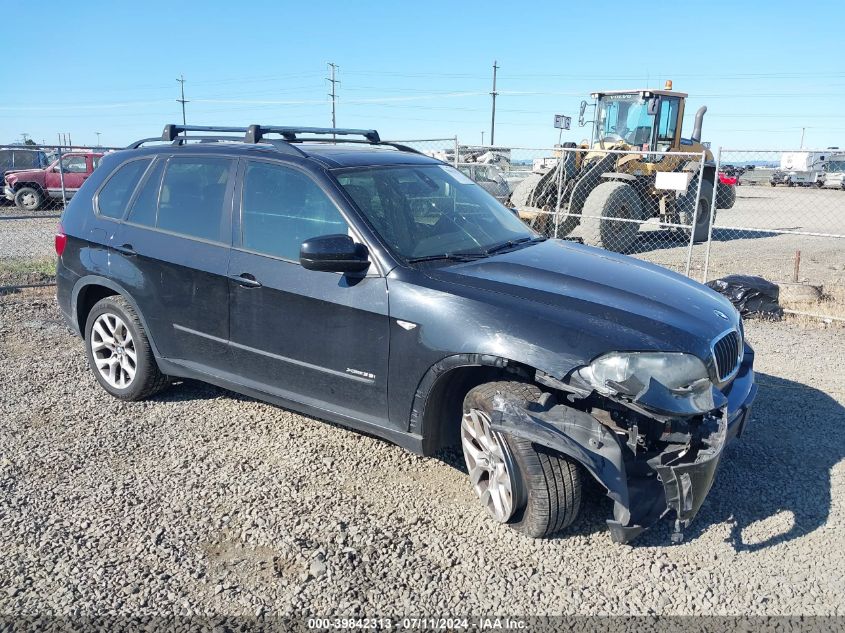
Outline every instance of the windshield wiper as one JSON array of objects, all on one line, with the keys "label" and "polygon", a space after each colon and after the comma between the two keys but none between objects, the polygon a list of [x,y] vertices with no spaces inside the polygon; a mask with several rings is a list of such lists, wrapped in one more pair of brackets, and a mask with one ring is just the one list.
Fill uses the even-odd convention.
[{"label": "windshield wiper", "polygon": [[548,238],[541,236],[537,236],[533,237],[528,237],[511,240],[489,247],[485,252],[488,255],[501,252],[515,247],[522,244],[533,243],[538,243],[546,240]]},{"label": "windshield wiper", "polygon": [[406,260],[409,263],[416,263],[429,261],[448,260],[462,262],[470,261],[488,256],[486,252],[474,253],[459,253],[451,253],[437,254],[410,258]]}]

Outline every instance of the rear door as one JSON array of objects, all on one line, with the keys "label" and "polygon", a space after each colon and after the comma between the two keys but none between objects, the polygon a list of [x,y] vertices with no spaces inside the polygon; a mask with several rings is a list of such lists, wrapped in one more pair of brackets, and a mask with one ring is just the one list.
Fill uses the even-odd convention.
[{"label": "rear door", "polygon": [[387,369],[389,333],[386,279],[371,266],[371,274],[357,279],[342,274],[305,270],[299,263],[299,247],[305,239],[328,234],[352,234],[331,193],[294,165],[250,159],[243,164],[240,221],[229,266],[230,282],[231,346],[237,374],[254,386],[286,398],[376,424],[386,424]]},{"label": "rear door", "polygon": [[159,156],[148,171],[117,237],[110,267],[112,277],[127,287],[137,302],[160,354],[165,357],[201,371],[214,372],[228,369],[230,358],[228,351],[229,321],[227,271],[230,252],[232,195],[237,160],[226,156],[181,154],[177,156]]}]

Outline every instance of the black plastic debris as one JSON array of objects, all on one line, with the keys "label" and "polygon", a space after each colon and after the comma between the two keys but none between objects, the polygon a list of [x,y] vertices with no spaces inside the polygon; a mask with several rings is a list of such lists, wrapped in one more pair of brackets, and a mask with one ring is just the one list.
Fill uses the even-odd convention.
[{"label": "black plastic debris", "polygon": [[708,282],[706,285],[728,298],[743,317],[761,317],[775,320],[783,317],[783,311],[779,304],[779,286],[758,276],[740,275],[730,275],[719,279]]}]

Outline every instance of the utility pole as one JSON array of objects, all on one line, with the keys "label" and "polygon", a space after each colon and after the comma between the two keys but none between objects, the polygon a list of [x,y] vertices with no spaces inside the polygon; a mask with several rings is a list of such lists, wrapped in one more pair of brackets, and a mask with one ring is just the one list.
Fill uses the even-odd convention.
[{"label": "utility pole", "polygon": [[26,144],[28,139],[28,133],[24,132],[22,132],[21,135],[23,144]]},{"label": "utility pole", "polygon": [[485,145],[484,144],[484,135],[485,133],[483,129],[481,132],[481,146]]},{"label": "utility pole", "polygon": [[185,99],[184,86],[185,80],[183,75],[179,75],[181,77],[175,80],[180,83],[181,91],[181,98],[176,101],[181,104],[182,112],[183,126],[186,125],[186,116],[185,105],[188,101]]},{"label": "utility pole", "polygon": [[493,88],[491,93],[492,99],[492,108],[491,131],[490,140],[491,138],[491,148],[494,144],[495,122],[495,116],[496,96],[499,94],[496,90],[496,82],[498,66],[496,61],[494,59],[493,70]]},{"label": "utility pole", "polygon": [[95,133],[97,137],[97,147],[99,147],[101,146],[100,141],[101,132],[95,132]]},{"label": "utility pole", "polygon": [[805,127],[800,128],[802,129],[801,140],[799,149],[803,149],[804,140],[805,132]]},{"label": "utility pole", "polygon": [[[336,84],[340,83],[340,81],[336,79],[336,72],[340,68],[334,63],[327,63],[332,75],[327,79],[331,84],[331,91],[329,94],[332,100],[332,128],[336,128],[336,99],[337,101]],[[335,139],[335,135],[333,133],[333,139]]]}]

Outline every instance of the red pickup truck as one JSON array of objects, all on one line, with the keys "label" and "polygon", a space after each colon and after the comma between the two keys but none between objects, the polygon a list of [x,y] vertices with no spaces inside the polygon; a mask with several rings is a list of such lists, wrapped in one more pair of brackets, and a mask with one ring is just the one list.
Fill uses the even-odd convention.
[{"label": "red pickup truck", "polygon": [[64,189],[67,200],[71,198],[98,165],[104,153],[90,152],[68,152],[61,157],[61,171],[58,159],[44,169],[15,170],[7,173],[5,177],[4,195],[7,199],[14,202],[19,209],[27,211],[39,210],[48,200],[62,200],[62,171],[64,182]]}]

